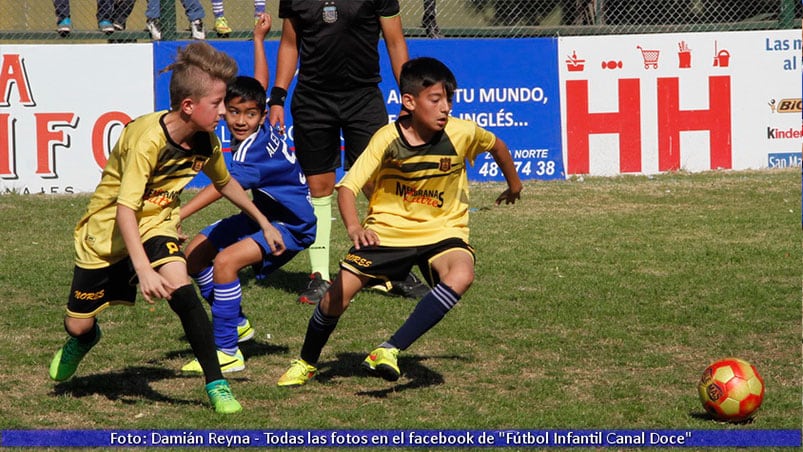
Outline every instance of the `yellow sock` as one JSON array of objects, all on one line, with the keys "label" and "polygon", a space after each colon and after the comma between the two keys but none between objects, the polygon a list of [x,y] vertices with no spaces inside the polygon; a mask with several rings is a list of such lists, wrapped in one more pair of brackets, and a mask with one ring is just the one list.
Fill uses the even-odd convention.
[{"label": "yellow sock", "polygon": [[309,247],[309,253],[312,273],[319,272],[324,280],[330,281],[329,265],[330,261],[329,251],[332,219],[331,208],[333,195],[318,198],[312,197],[313,208],[317,219],[316,227],[317,231],[315,242]]}]

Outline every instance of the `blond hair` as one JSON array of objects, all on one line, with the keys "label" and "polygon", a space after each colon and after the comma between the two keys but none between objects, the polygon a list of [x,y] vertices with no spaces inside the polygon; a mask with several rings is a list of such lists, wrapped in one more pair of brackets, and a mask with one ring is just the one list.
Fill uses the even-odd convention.
[{"label": "blond hair", "polygon": [[169,89],[170,93],[171,109],[177,110],[184,99],[188,98],[197,99],[207,94],[213,81],[221,80],[227,84],[233,81],[238,71],[237,63],[233,58],[224,52],[217,50],[206,42],[201,41],[191,43],[184,47],[178,49],[175,61],[160,72],[172,71]]}]

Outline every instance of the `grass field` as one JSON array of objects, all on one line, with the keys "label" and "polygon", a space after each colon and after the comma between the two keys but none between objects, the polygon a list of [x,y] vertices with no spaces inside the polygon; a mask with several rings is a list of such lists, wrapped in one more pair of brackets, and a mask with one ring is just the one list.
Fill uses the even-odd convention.
[{"label": "grass field", "polygon": [[[801,169],[677,174],[526,183],[519,205],[492,207],[502,184],[472,185],[472,242],[478,252],[476,284],[447,317],[399,358],[404,375],[396,384],[364,375],[358,367],[367,352],[391,334],[413,308],[415,302],[374,293],[360,293],[322,354],[319,377],[306,386],[288,390],[274,384],[299,349],[312,307],[296,304],[296,290],[307,282],[308,262],[305,252],[264,283],[253,280],[251,272],[243,272],[244,307],[256,329],[256,340],[243,345],[247,368],[229,378],[246,411],[235,416],[218,416],[209,408],[200,377],[182,376],[177,370],[192,356],[177,319],[165,302],[107,309],[100,317],[104,338],[83,361],[74,379],[55,385],[47,376],[48,361],[66,337],[61,325],[72,268],[72,229],[86,204],[87,196],[0,196],[0,419],[1,429],[494,429],[801,429]],[[753,362],[766,380],[766,398],[753,424],[721,424],[708,419],[698,401],[695,382],[713,359],[734,355]],[[185,231],[192,233],[233,209],[222,201],[186,222]],[[334,256],[343,256],[348,243],[338,218],[333,228]]]}]

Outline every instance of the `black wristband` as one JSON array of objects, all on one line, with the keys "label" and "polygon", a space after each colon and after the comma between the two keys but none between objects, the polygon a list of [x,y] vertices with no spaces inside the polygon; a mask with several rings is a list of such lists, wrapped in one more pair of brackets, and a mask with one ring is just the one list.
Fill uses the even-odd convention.
[{"label": "black wristband", "polygon": [[287,94],[287,90],[279,87],[273,87],[270,92],[270,96],[268,102],[268,106],[273,106],[275,105],[284,106],[286,100]]}]

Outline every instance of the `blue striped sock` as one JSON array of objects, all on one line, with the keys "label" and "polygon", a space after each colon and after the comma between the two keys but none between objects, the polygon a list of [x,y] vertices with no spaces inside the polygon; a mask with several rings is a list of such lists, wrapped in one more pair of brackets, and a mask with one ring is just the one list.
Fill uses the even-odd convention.
[{"label": "blue striped sock", "polygon": [[413,342],[419,338],[440,321],[450,309],[451,310],[457,303],[462,298],[449,287],[443,283],[439,283],[428,293],[420,300],[413,311],[404,323],[391,337],[388,342],[401,350],[406,350]]},{"label": "blue striped sock", "polygon": [[214,300],[213,271],[213,267],[211,266],[205,268],[195,276],[193,277],[199,290],[201,295],[208,303],[212,304]]},{"label": "blue striped sock", "polygon": [[242,297],[242,292],[239,280],[235,280],[228,283],[214,284],[214,296],[215,300],[211,307],[212,315],[212,321],[216,347],[222,351],[231,350],[236,351],[238,338],[237,327],[239,322]]}]

